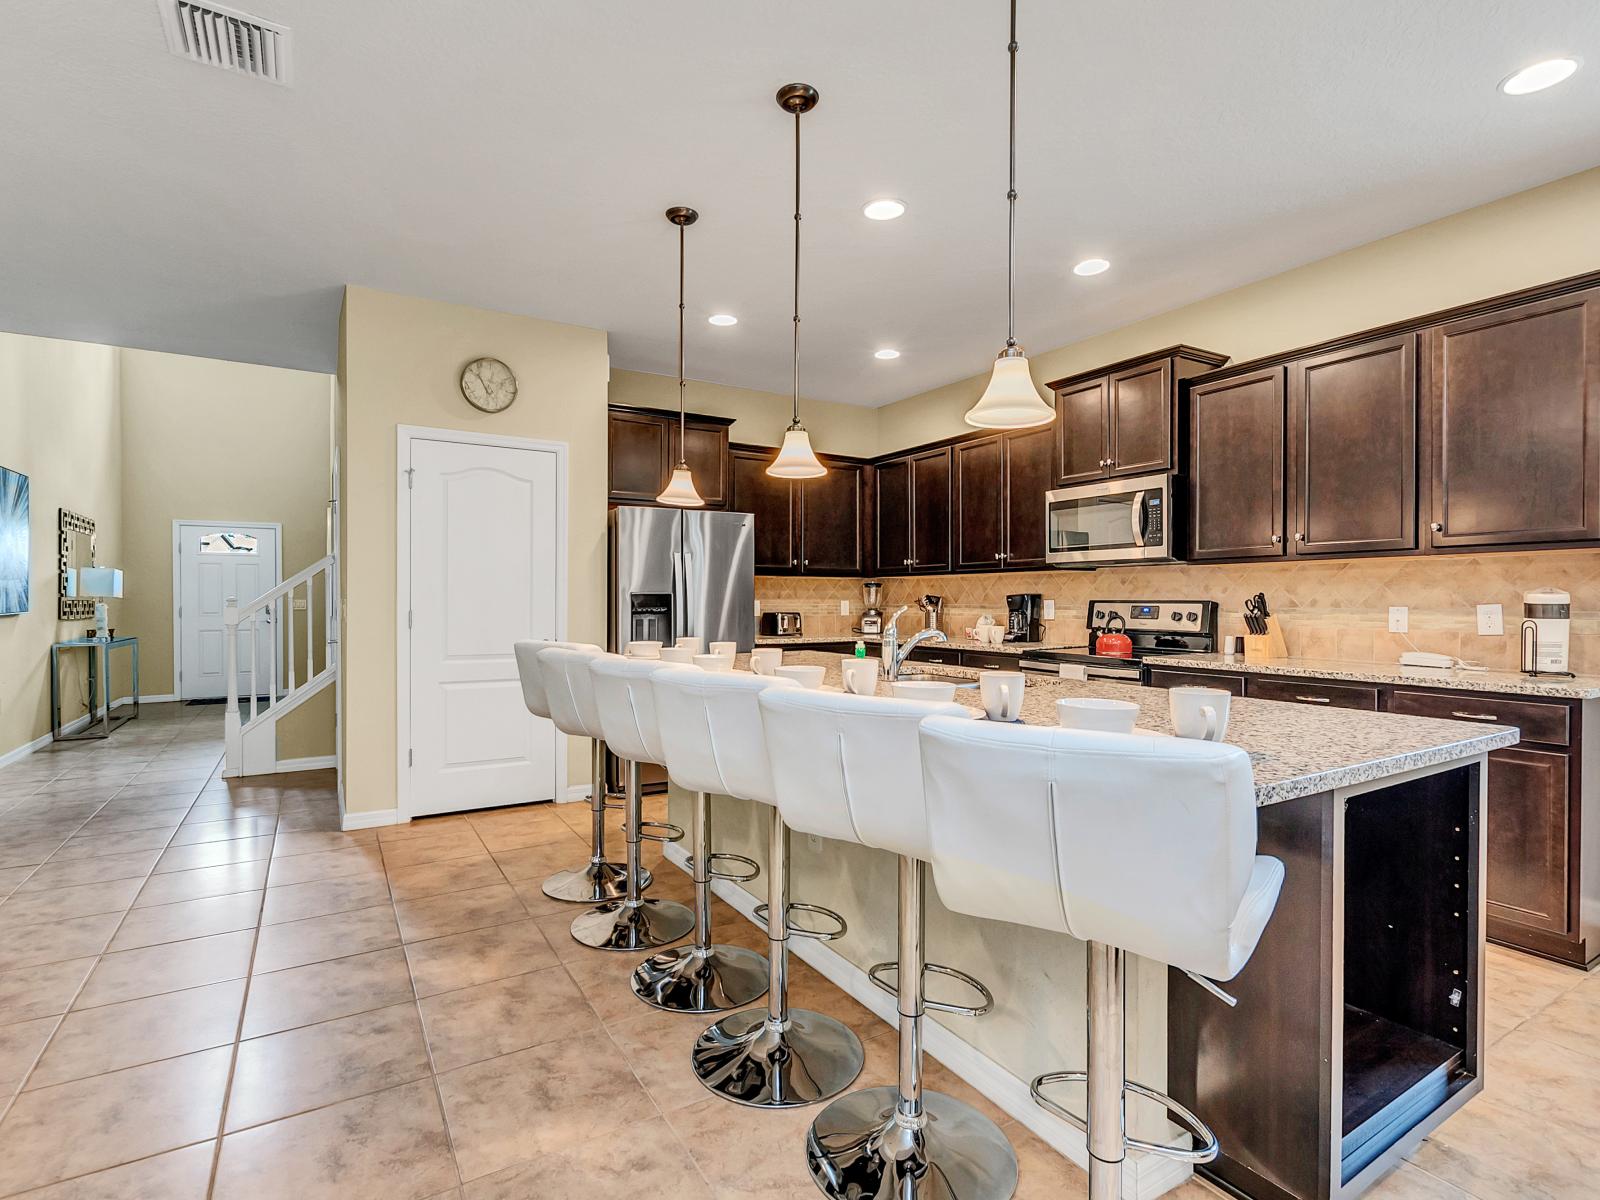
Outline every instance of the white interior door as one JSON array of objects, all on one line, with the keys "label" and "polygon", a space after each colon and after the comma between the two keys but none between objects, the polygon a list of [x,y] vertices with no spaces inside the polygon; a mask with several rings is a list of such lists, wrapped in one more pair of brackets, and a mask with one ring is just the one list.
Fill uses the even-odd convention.
[{"label": "white interior door", "polygon": [[561,477],[556,451],[412,438],[410,445],[409,659],[410,663],[409,816],[554,799],[556,792],[556,731],[550,721],[532,717],[523,704],[512,647],[518,639],[558,637],[558,579],[565,577],[560,561]]},{"label": "white interior door", "polygon": [[[175,529],[178,561],[177,592],[178,695],[183,699],[214,699],[226,696],[223,605],[230,596],[244,605],[280,583],[281,562],[277,526],[260,524],[180,522]],[[275,677],[269,668],[273,642],[270,619],[258,621],[252,638],[250,630],[241,628],[238,653],[239,695],[250,695],[250,664],[259,661],[256,679],[258,694],[267,695],[269,680]]]}]

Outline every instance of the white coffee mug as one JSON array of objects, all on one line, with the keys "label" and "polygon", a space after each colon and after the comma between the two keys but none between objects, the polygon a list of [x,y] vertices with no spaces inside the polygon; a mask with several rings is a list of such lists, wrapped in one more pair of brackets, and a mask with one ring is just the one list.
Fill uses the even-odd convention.
[{"label": "white coffee mug", "polygon": [[954,700],[956,688],[954,683],[945,683],[933,680],[898,680],[891,683],[891,691],[894,698],[911,699],[928,702],[940,702],[947,703]]},{"label": "white coffee mug", "polygon": [[1086,698],[1064,698],[1056,701],[1058,725],[1064,728],[1131,734],[1140,710],[1138,704],[1112,699]]},{"label": "white coffee mug", "polygon": [[690,649],[692,654],[699,654],[704,652],[703,641],[699,636],[685,636],[676,638],[675,647]]},{"label": "white coffee mug", "polygon": [[758,675],[773,675],[776,668],[782,664],[783,656],[783,651],[781,647],[758,647],[751,651],[749,658],[750,671]]},{"label": "white coffee mug", "polygon": [[687,665],[692,664],[694,652],[690,647],[662,647],[659,652],[659,657],[662,661],[677,664]]},{"label": "white coffee mug", "polygon": [[843,687],[846,692],[857,695],[875,695],[879,673],[881,666],[881,659],[874,657],[841,656],[841,668]]},{"label": "white coffee mug", "polygon": [[985,713],[990,721],[1014,722],[1020,718],[1026,680],[1021,671],[986,670],[979,673],[980,694]]},{"label": "white coffee mug", "polygon": [[624,650],[627,657],[649,659],[658,659],[663,646],[660,641],[636,640],[628,643]]},{"label": "white coffee mug", "polygon": [[1213,741],[1223,741],[1229,718],[1231,694],[1223,689],[1203,687],[1178,687],[1169,689],[1170,716],[1175,733],[1180,737]]},{"label": "white coffee mug", "polygon": [[738,644],[734,641],[713,641],[709,647],[709,653],[734,657],[738,652]]},{"label": "white coffee mug", "polygon": [[775,668],[774,675],[794,679],[807,689],[815,689],[820,687],[826,674],[826,669],[820,665],[782,665]]},{"label": "white coffee mug", "polygon": [[707,671],[719,672],[732,670],[734,659],[732,655],[708,654],[695,654],[692,659],[693,665]]}]

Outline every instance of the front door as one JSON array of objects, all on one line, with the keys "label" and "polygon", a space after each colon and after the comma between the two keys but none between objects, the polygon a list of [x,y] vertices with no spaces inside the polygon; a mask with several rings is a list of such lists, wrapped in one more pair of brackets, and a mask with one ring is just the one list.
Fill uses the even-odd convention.
[{"label": "front door", "polygon": [[558,638],[561,477],[555,450],[416,439],[408,441],[411,472],[408,601],[410,609],[410,747],[409,816],[550,800],[557,795],[556,729],[549,720],[531,716],[523,703],[513,651],[517,640]]},{"label": "front door", "polygon": [[[243,606],[279,584],[281,567],[277,525],[179,522],[175,531],[178,560],[177,626],[178,630],[178,696],[184,700],[225,698],[227,690],[223,612],[225,602],[231,598]],[[238,650],[239,696],[251,695],[251,665],[256,662],[255,692],[265,696],[275,678],[270,659],[273,642],[270,612],[263,612],[255,624],[254,637],[247,624],[240,630]]]}]

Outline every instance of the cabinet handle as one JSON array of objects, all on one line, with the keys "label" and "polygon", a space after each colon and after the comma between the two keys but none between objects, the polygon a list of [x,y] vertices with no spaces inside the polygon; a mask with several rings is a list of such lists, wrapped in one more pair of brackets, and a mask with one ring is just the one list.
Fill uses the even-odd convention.
[{"label": "cabinet handle", "polygon": [[1332,703],[1330,697],[1323,697],[1303,695],[1296,695],[1295,700],[1309,703],[1326,704]]},{"label": "cabinet handle", "polygon": [[1452,716],[1465,719],[1490,722],[1496,722],[1500,719],[1497,714],[1489,713],[1477,713],[1462,711],[1452,711]]},{"label": "cabinet handle", "polygon": [[802,560],[802,566],[809,566],[809,558]]},{"label": "cabinet handle", "polygon": [[1272,534],[1270,540],[1273,545],[1281,544],[1283,540],[1282,535],[1278,534]]},{"label": "cabinet handle", "polygon": [[995,560],[1000,560],[1002,556],[998,551],[994,555]]},{"label": "cabinet handle", "polygon": [[1298,532],[1294,535],[1297,542],[1305,542],[1305,536],[1304,532]]},{"label": "cabinet handle", "polygon": [[1430,525],[1430,529],[1434,532],[1442,532],[1443,526],[1441,522],[1432,522]]},{"label": "cabinet handle", "polygon": [[799,565],[798,559],[791,559],[791,566],[795,566]]}]

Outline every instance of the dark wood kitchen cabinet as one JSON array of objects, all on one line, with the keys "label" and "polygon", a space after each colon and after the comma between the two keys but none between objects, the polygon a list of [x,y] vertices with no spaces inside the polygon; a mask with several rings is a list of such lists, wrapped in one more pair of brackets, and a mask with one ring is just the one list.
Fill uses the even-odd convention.
[{"label": "dark wood kitchen cabinet", "polygon": [[1030,568],[1045,566],[1044,495],[1053,484],[1056,432],[1050,425],[958,443],[954,448],[954,570],[963,571]]},{"label": "dark wood kitchen cabinet", "polygon": [[1057,381],[1049,385],[1056,396],[1059,468],[1057,479],[1062,486],[1106,478],[1176,471],[1181,461],[1181,381],[1224,364],[1227,356],[1185,346],[1175,346],[1088,373]]},{"label": "dark wood kitchen cabinet", "polygon": [[1424,380],[1430,461],[1428,519],[1429,545],[1436,548],[1567,542],[1600,538],[1600,289],[1591,288],[1434,325],[1424,333]]},{"label": "dark wood kitchen cabinet", "polygon": [[765,472],[777,454],[773,448],[736,447],[732,450],[733,509],[751,513],[754,518],[755,568],[757,574],[812,574],[841,575],[860,574],[864,564],[862,529],[863,463],[819,455],[829,469],[827,475],[807,480],[776,479]]},{"label": "dark wood kitchen cabinet", "polygon": [[949,572],[952,560],[951,503],[953,450],[948,445],[880,462],[875,470],[876,562],[879,574],[913,574]]},{"label": "dark wood kitchen cabinet", "polygon": [[766,469],[777,455],[774,449],[738,447],[732,450],[733,506],[735,511],[750,512],[754,518],[754,553],[756,574],[793,574],[800,567],[798,517],[791,481],[766,475]]},{"label": "dark wood kitchen cabinet", "polygon": [[875,568],[878,574],[905,574],[909,572],[911,560],[912,469],[909,458],[900,458],[878,464],[873,472],[875,495]]},{"label": "dark wood kitchen cabinet", "polygon": [[1188,481],[1191,543],[1189,557],[1194,560],[1217,559],[1275,558],[1284,555],[1284,371],[1279,366],[1196,384],[1190,394],[1191,438]]},{"label": "dark wood kitchen cabinet", "polygon": [[[610,503],[652,504],[665,486],[679,457],[679,418],[675,412],[612,406],[608,412],[608,487]],[[708,508],[727,509],[732,493],[732,465],[728,432],[732,419],[689,415],[685,423],[685,455],[697,488]]]},{"label": "dark wood kitchen cabinet", "polygon": [[1051,425],[1033,429],[1013,431],[1002,436],[1005,453],[1005,544],[1003,550],[1003,564],[1008,569],[1032,569],[1046,567],[1047,532],[1045,518],[1045,495],[1051,487],[1056,470],[1056,430]]},{"label": "dark wood kitchen cabinet", "polygon": [[1408,333],[1289,363],[1288,489],[1292,531],[1291,552],[1296,555],[1348,555],[1361,552],[1414,550],[1417,545],[1416,515],[1417,473],[1416,334]]}]

